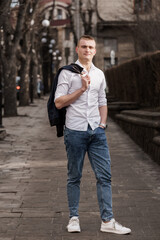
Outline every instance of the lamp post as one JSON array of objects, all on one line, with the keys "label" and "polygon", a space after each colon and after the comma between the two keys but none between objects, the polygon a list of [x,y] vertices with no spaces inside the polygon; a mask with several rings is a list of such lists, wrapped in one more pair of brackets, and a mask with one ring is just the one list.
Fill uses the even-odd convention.
[{"label": "lamp post", "polygon": [[58,56],[58,61],[61,61],[62,59],[62,57],[60,56]]},{"label": "lamp post", "polygon": [[45,27],[49,27],[50,25],[50,21],[46,19],[45,18],[42,22],[42,26]]},{"label": "lamp post", "polygon": [[50,60],[50,86],[51,88],[54,76],[54,67],[55,67],[54,63],[54,59],[53,58],[55,46],[56,42],[55,39],[51,39],[49,44],[49,48]]},{"label": "lamp post", "polygon": [[53,73],[54,71],[54,75],[57,71],[59,67],[59,64],[62,59],[62,55],[61,57],[60,52],[58,49],[54,51],[52,55],[53,55],[53,59],[52,57],[54,65],[54,70]]},{"label": "lamp post", "polygon": [[50,25],[50,21],[46,19],[44,19],[41,24],[42,24],[42,25],[44,32],[42,33],[42,37],[41,41],[42,45],[42,67],[43,83],[44,87],[43,92],[45,94],[49,92],[48,79],[49,73],[48,75],[49,69],[49,63],[50,59],[49,61],[48,45],[48,28]]}]

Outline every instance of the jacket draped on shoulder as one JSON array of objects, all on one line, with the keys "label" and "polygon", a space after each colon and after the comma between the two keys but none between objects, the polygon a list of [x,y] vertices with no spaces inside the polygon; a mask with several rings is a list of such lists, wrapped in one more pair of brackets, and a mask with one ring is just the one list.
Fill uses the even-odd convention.
[{"label": "jacket draped on shoulder", "polygon": [[49,121],[51,126],[56,126],[57,133],[57,137],[59,137],[63,136],[63,133],[65,122],[66,109],[65,107],[61,109],[57,109],[54,102],[55,94],[58,82],[58,78],[61,71],[65,69],[66,70],[79,74],[82,72],[83,68],[77,64],[73,63],[72,64],[65,66],[61,67],[58,71],[54,79],[53,80],[52,88],[49,99],[47,105],[48,115]]}]

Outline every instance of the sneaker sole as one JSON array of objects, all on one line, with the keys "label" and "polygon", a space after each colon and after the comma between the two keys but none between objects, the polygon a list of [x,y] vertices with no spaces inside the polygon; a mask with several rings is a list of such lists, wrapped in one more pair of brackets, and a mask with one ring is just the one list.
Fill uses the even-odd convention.
[{"label": "sneaker sole", "polygon": [[80,233],[82,231],[80,230],[71,230],[67,229],[68,232],[71,233]]},{"label": "sneaker sole", "polygon": [[105,232],[118,234],[123,235],[130,234],[131,232],[132,231],[121,232],[114,230],[108,230],[100,229],[101,232]]},{"label": "sneaker sole", "polygon": [[76,229],[72,230],[74,229],[69,229],[68,226],[66,228],[69,233],[77,233],[81,232],[81,229],[80,228]]}]

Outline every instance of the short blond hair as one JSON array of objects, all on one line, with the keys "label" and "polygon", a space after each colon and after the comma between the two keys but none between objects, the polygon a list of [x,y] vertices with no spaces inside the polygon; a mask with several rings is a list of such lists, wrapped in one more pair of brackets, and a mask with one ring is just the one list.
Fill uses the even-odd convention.
[{"label": "short blond hair", "polygon": [[96,43],[95,39],[91,36],[89,35],[82,35],[79,39],[77,45],[78,46],[81,39],[86,39],[94,41]]}]

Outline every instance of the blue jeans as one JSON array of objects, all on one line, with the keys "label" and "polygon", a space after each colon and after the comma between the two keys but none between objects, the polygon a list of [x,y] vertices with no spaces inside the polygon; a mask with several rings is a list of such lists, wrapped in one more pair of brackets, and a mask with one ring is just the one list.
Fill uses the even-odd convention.
[{"label": "blue jeans", "polygon": [[110,156],[106,137],[104,129],[99,127],[94,130],[93,131],[89,125],[87,131],[78,131],[65,128],[64,136],[64,140],[66,147],[68,162],[68,170],[67,191],[68,201],[70,213],[70,217],[79,216],[78,210],[79,206],[80,192],[80,181],[81,181],[84,158],[87,151],[88,157],[91,165],[96,177],[97,181],[97,196],[100,210],[101,218],[102,220],[107,221],[111,220],[113,216],[112,209],[112,198],[111,179]]}]

